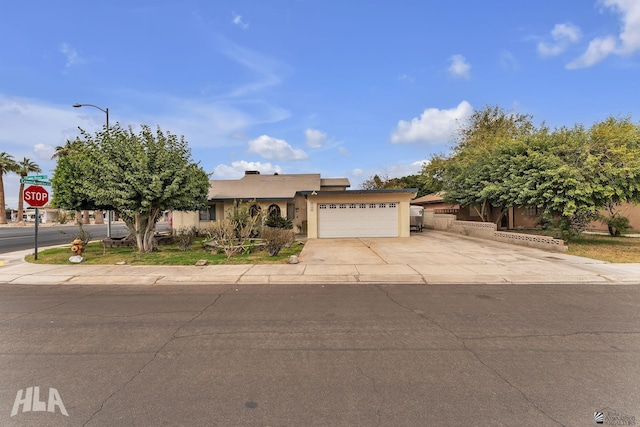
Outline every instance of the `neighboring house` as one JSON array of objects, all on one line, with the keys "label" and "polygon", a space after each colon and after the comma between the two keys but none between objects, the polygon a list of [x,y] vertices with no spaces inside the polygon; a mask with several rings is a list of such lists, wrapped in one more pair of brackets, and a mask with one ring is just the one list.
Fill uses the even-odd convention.
[{"label": "neighboring house", "polygon": [[208,226],[210,222],[223,219],[236,202],[251,202],[250,212],[255,213],[259,211],[291,219],[297,233],[305,234],[310,238],[345,237],[409,237],[409,203],[411,198],[415,196],[417,189],[391,190],[347,190],[350,185],[348,178],[323,178],[318,174],[281,174],[265,175],[255,171],[246,171],[244,176],[237,180],[211,180],[208,196],[209,204],[208,209],[198,212],[172,212],[172,228],[193,227],[202,228]]},{"label": "neighboring house", "polygon": [[[418,205],[428,209],[433,210],[437,214],[454,214],[458,220],[471,221],[482,221],[477,211],[472,207],[462,207],[459,205],[452,205],[444,202],[444,193],[433,193],[411,201],[411,205]],[[518,206],[509,208],[506,214],[501,219],[498,227],[502,229],[528,229],[541,227],[543,208]],[[630,203],[626,203],[616,208],[616,211],[629,219],[632,230],[640,230],[640,207],[634,205]],[[496,207],[489,207],[485,220],[487,222],[493,222],[497,221],[501,213],[501,209]],[[589,224],[587,229],[593,231],[608,231],[607,226],[598,221],[594,221]],[[601,214],[608,215],[608,212],[601,211]]]}]

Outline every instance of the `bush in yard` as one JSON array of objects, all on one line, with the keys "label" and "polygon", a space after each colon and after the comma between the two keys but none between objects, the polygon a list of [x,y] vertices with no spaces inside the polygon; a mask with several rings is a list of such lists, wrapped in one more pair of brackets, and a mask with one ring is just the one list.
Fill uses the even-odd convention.
[{"label": "bush in yard", "polygon": [[294,239],[294,235],[293,231],[280,228],[264,227],[262,231],[262,238],[264,239],[266,248],[270,256],[277,256],[281,249],[286,246],[291,244]]},{"label": "bush in yard", "polygon": [[631,229],[629,219],[617,212],[609,216],[600,216],[600,221],[604,224],[608,226],[608,230],[611,236],[615,237],[620,236],[621,232]]},{"label": "bush in yard", "polygon": [[267,227],[283,229],[293,229],[293,224],[291,219],[286,218],[278,216],[268,216],[263,224]]},{"label": "bush in yard", "polygon": [[257,215],[251,216],[248,203],[237,202],[232,209],[229,209],[224,219],[216,221],[211,225],[208,231],[209,238],[206,240],[215,242],[217,247],[225,253],[228,258],[236,254],[247,252],[253,245],[252,238],[255,233],[256,227],[261,221],[261,215]]},{"label": "bush in yard", "polygon": [[190,250],[197,234],[197,229],[194,227],[182,227],[174,230],[174,241],[175,243],[181,251],[185,251]]}]

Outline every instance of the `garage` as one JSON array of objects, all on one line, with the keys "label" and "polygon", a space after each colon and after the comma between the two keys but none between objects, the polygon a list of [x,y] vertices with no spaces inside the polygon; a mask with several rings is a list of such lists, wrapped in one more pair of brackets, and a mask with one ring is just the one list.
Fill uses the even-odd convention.
[{"label": "garage", "polygon": [[324,203],[318,204],[318,234],[320,238],[361,237],[398,237],[398,223],[399,219],[398,208],[398,202],[390,202],[388,203]]},{"label": "garage", "polygon": [[417,189],[398,189],[388,190],[315,191],[301,193],[307,198],[308,238],[362,238],[377,237],[386,238],[409,237],[410,201],[416,194]]}]

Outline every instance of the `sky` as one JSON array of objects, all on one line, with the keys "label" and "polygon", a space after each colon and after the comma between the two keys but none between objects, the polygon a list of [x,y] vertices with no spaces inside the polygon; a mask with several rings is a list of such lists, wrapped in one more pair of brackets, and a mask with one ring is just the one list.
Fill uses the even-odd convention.
[{"label": "sky", "polygon": [[[215,179],[239,179],[247,169],[268,173],[319,173],[324,177],[348,177],[353,190],[374,174],[396,178],[417,173],[432,154],[447,153],[461,124],[476,109],[497,105],[508,111],[532,115],[535,123],[555,126],[591,125],[610,116],[640,118],[640,0],[456,0],[258,0],[112,0],[104,3],[81,0],[30,0],[3,4],[0,24],[0,149],[20,160],[26,157],[36,162],[50,178],[54,171],[53,150],[79,134],[78,127],[94,133],[104,125],[108,108],[110,125],[138,128],[141,123],[186,137],[195,160]],[[17,208],[19,177],[11,173],[4,176],[7,207]],[[72,108],[77,103],[97,106]]]}]

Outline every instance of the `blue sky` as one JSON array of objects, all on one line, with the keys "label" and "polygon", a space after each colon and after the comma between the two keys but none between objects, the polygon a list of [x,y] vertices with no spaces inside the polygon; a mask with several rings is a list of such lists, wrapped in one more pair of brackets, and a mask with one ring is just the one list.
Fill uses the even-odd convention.
[{"label": "blue sky", "polygon": [[[349,177],[353,188],[375,173],[395,177],[416,173],[432,153],[447,152],[456,128],[474,109],[497,104],[506,110],[533,115],[535,121],[557,126],[581,123],[587,126],[610,115],[640,117],[638,78],[640,74],[640,0],[463,0],[455,2],[428,0],[282,0],[278,1],[156,0],[113,0],[106,2],[33,0],[3,4],[0,24],[0,148],[19,160],[29,156],[50,176],[56,164],[50,160],[54,147],[77,135],[77,126],[93,132],[103,126],[105,114],[92,107],[72,108],[74,103],[86,103],[109,109],[111,122],[124,126],[145,124],[187,137],[195,160],[216,179],[238,179],[246,168],[266,173],[320,173],[326,177]],[[8,207],[17,207],[18,177],[10,173],[4,177]]]}]

